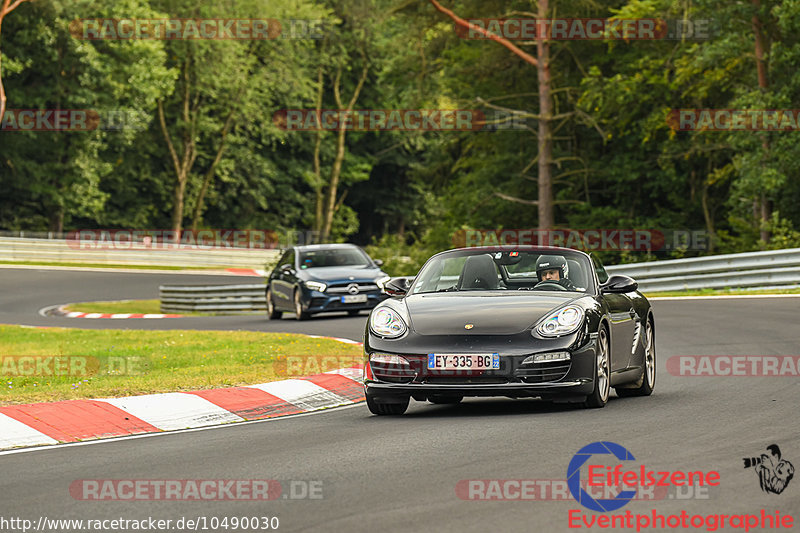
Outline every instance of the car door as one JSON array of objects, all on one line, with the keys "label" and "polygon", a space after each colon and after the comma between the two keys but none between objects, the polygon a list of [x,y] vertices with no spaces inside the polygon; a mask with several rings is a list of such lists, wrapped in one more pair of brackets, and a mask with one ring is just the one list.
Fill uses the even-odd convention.
[{"label": "car door", "polygon": [[295,253],[294,249],[290,249],[285,253],[272,273],[270,281],[274,298],[273,302],[276,307],[282,310],[293,310],[293,293],[296,282],[295,259]]},{"label": "car door", "polygon": [[602,291],[602,286],[609,278],[603,266],[595,256],[591,257],[601,285],[601,293],[599,297],[604,304],[609,316],[611,332],[611,348],[612,352],[611,365],[611,371],[623,370],[629,366],[632,352],[633,341],[636,330],[636,315],[632,301],[625,293],[606,293]]}]

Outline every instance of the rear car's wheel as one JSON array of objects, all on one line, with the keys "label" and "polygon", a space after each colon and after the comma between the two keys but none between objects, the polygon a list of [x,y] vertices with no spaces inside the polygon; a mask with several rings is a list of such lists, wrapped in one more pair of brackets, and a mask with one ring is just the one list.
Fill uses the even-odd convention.
[{"label": "rear car's wheel", "polygon": [[349,316],[357,316],[360,314],[360,310],[348,310],[347,312]]},{"label": "rear car's wheel", "polygon": [[266,293],[266,301],[267,315],[268,319],[273,320],[281,319],[283,314],[281,311],[277,311],[274,305],[271,288],[267,288]]},{"label": "rear car's wheel", "polygon": [[434,395],[428,397],[428,401],[434,404],[456,404],[460,403],[463,399],[463,395]]},{"label": "rear car's wheel", "polygon": [[294,305],[296,317],[297,320],[305,320],[309,318],[310,314],[304,311],[301,299],[301,295],[300,290],[295,290],[294,295]]},{"label": "rear car's wheel", "polygon": [[604,407],[608,399],[610,392],[610,353],[607,329],[602,324],[598,332],[597,340],[595,368],[594,390],[587,398],[584,403],[584,407],[589,408],[599,408]]},{"label": "rear car's wheel", "polygon": [[643,370],[639,386],[634,388],[615,388],[618,397],[648,396],[652,394],[655,385],[656,369],[655,336],[652,320],[651,318],[647,320],[645,328],[645,349]]},{"label": "rear car's wheel", "polygon": [[409,403],[409,397],[399,398],[392,402],[380,401],[368,392],[366,395],[366,402],[370,412],[376,415],[400,415],[404,414],[408,407]]}]

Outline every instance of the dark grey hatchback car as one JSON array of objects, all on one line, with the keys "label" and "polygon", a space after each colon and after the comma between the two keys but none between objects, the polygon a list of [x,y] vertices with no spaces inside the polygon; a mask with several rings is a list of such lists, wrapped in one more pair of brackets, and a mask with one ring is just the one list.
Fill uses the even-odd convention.
[{"label": "dark grey hatchback car", "polygon": [[285,252],[269,276],[266,289],[267,315],[269,319],[280,319],[284,312],[293,312],[298,320],[304,320],[314,314],[326,312],[346,312],[351,315],[356,315],[363,310],[369,310],[388,297],[383,291],[384,283],[390,279],[381,269],[382,261],[372,259],[358,246],[351,244],[325,244],[319,245],[294,246]]}]

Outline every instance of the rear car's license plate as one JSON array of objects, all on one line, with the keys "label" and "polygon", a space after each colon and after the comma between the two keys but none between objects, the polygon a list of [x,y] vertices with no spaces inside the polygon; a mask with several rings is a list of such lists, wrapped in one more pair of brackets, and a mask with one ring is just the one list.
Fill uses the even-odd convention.
[{"label": "rear car's license plate", "polygon": [[494,370],[500,369],[499,358],[499,354],[495,353],[493,354],[428,354],[428,363],[427,368],[430,370]]},{"label": "rear car's license plate", "polygon": [[341,303],[347,304],[352,303],[366,303],[368,298],[366,294],[358,294],[356,295],[349,295],[341,296]]}]

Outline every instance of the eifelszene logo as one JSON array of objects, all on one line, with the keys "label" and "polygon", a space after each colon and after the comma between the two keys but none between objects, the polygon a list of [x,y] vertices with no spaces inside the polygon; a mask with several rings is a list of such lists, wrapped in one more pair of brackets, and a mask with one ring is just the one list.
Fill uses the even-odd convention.
[{"label": "eifelszene logo", "polygon": [[[657,487],[719,486],[720,482],[720,474],[716,471],[682,471],[678,470],[654,471],[643,464],[635,465],[629,470],[625,470],[623,463],[612,466],[597,464],[605,459],[589,460],[598,455],[611,455],[619,461],[636,461],[635,457],[624,446],[608,441],[599,441],[586,445],[577,452],[568,465],[567,478],[567,485],[574,499],[583,506],[591,510],[603,513],[619,509],[635,498],[640,488]],[[582,486],[581,469],[586,464],[587,478],[586,487],[601,487],[621,489],[614,498],[602,499],[594,499]]]},{"label": "eifelszene logo", "polygon": [[614,499],[595,499],[586,492],[581,486],[581,475],[580,468],[595,454],[613,454],[619,461],[631,461],[635,460],[634,456],[626,449],[620,445],[612,442],[603,441],[589,444],[580,449],[573,457],[568,466],[567,477],[568,488],[575,500],[583,506],[594,511],[603,512],[612,511],[622,507],[635,497],[636,491],[621,491]]},{"label": "eifelszene logo", "polygon": [[785,489],[793,477],[794,473],[794,468],[791,462],[782,459],[780,448],[777,444],[772,444],[766,447],[768,454],[763,454],[759,457],[743,458],[744,468],[753,468],[758,476],[761,489],[766,493],[781,494]]}]

